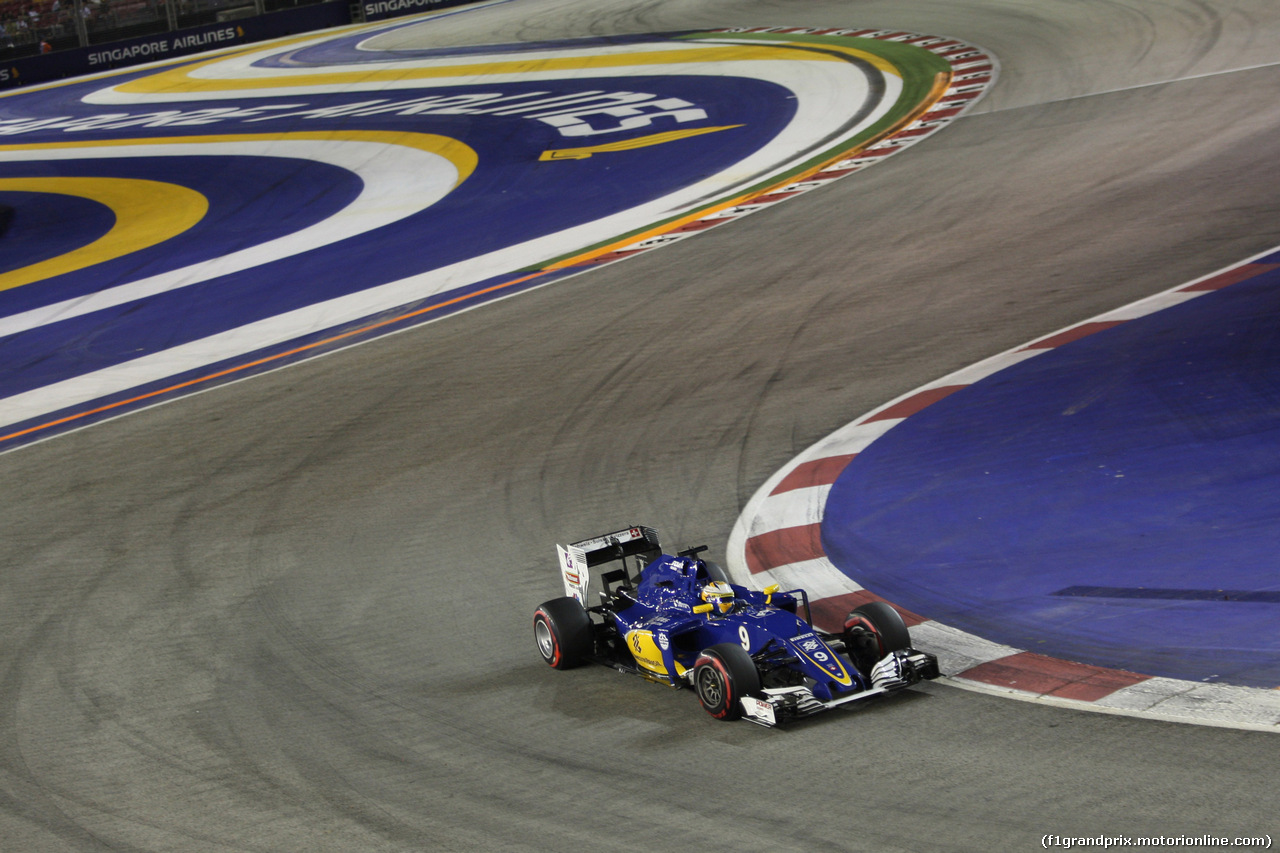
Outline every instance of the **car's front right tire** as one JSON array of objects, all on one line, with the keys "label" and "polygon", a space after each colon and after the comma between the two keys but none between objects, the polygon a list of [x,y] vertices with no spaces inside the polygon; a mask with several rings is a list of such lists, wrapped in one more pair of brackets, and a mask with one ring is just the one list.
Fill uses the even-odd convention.
[{"label": "car's front right tire", "polygon": [[873,666],[891,652],[910,648],[909,631],[903,619],[896,609],[884,601],[871,601],[856,608],[846,618],[844,625],[844,638],[848,655],[855,666],[868,679]]},{"label": "car's front right tire", "polygon": [[580,603],[572,597],[562,597],[543,603],[534,613],[534,638],[539,654],[548,665],[558,669],[568,669],[585,663],[594,651],[590,617]]}]

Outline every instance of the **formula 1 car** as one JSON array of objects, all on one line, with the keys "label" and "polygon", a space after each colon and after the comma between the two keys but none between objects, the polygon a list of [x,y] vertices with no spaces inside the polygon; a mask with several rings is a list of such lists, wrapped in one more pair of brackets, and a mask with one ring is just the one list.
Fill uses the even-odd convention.
[{"label": "formula 1 car", "polygon": [[[839,635],[818,630],[810,623],[807,593],[802,590],[779,591],[776,585],[759,591],[731,583],[719,565],[697,558],[706,545],[671,556],[663,553],[655,529],[636,526],[557,548],[566,595],[543,603],[533,614],[534,637],[541,657],[552,667],[563,670],[593,661],[673,687],[692,686],[705,710],[719,720],[745,719],[767,726],[900,689],[939,675],[937,657],[911,648],[908,630],[898,612],[884,602],[870,602],[851,611]],[[593,568],[619,562],[620,566],[600,572],[599,604],[587,604]]]}]

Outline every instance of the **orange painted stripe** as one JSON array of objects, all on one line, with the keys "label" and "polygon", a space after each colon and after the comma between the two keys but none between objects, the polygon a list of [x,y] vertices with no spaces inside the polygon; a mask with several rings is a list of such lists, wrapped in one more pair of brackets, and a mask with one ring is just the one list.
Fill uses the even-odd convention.
[{"label": "orange painted stripe", "polygon": [[546,269],[504,283],[368,325],[279,353],[242,364],[113,403],[80,412],[0,436],[0,443],[66,424],[88,417],[117,409],[228,376],[319,348],[375,330],[389,326],[482,296],[503,290],[544,275]]}]

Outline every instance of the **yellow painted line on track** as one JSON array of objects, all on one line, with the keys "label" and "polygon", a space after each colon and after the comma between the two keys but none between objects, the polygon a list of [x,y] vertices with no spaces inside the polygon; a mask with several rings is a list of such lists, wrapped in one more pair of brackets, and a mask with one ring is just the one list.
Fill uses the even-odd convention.
[{"label": "yellow painted line on track", "polygon": [[[113,227],[99,239],[66,254],[0,274],[0,292],[102,263],[163,242],[191,228],[208,213],[208,200],[199,192],[180,185],[152,180],[99,177],[37,177],[0,180],[0,190],[58,194],[86,198],[109,207],[117,218]],[[290,141],[357,142],[404,146],[438,155],[450,161],[458,172],[454,187],[469,177],[479,163],[475,151],[460,141],[439,135],[408,132],[370,131],[320,131],[278,134],[235,134],[200,136],[141,138],[0,145],[0,155],[13,152],[85,151],[88,159],[94,149],[155,146],[167,148],[243,142],[246,155],[271,156],[273,146],[279,146],[280,156],[294,156],[287,145]]]},{"label": "yellow painted line on track", "polygon": [[882,72],[896,76],[902,77],[901,71],[890,62],[881,56],[861,49],[825,42],[821,43],[801,42],[786,42],[785,44],[795,48],[815,52],[835,53],[866,62]]},{"label": "yellow painted line on track", "polygon": [[[714,45],[698,48],[656,51],[461,64],[405,65],[403,59],[393,68],[371,67],[357,71],[306,73],[306,69],[289,69],[289,73],[270,75],[270,69],[253,69],[259,75],[249,78],[204,78],[194,75],[201,70],[215,66],[222,58],[166,71],[116,86],[115,91],[126,94],[150,94],[165,92],[185,94],[293,87],[330,87],[360,84],[464,78],[473,84],[491,76],[548,72],[583,71],[659,65],[767,61],[841,62],[840,57],[796,45]],[[872,61],[872,54],[866,54],[865,59]]]},{"label": "yellow painted line on track", "polygon": [[731,125],[664,132],[618,142],[572,148],[545,150],[539,157],[539,161],[552,161],[586,159],[595,154],[631,150],[652,146],[700,135],[737,128],[744,125]]},{"label": "yellow painted line on track", "polygon": [[115,215],[115,223],[106,234],[86,245],[56,257],[0,274],[0,292],[102,263],[163,242],[193,227],[206,215],[209,205],[205,196],[184,186],[144,179],[76,177],[32,177],[0,179],[0,191],[55,194],[85,198],[108,207]]}]

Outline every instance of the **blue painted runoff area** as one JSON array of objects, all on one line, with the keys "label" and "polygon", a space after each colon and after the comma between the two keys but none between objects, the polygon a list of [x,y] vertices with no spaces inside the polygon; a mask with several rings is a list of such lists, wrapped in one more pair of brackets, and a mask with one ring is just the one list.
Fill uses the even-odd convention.
[{"label": "blue painted runoff area", "polygon": [[[1280,269],[1063,345],[960,390],[897,425],[853,460],[831,489],[821,534],[832,562],[860,584],[914,612],[991,640],[1055,657],[1157,676],[1267,688],[1280,687],[1280,281]],[[1280,263],[1280,253],[1258,263]]]},{"label": "blue painted runoff area", "polygon": [[[438,203],[373,232],[129,303],[13,334],[0,341],[0,397],[16,394],[251,323],[269,317],[437,269],[625,211],[721,172],[767,144],[794,116],[796,102],[782,86],[739,76],[628,76],[626,89],[696,102],[708,116],[696,126],[725,128],[713,133],[578,159],[540,161],[542,151],[599,143],[596,137],[564,137],[551,125],[519,115],[457,115],[391,111],[361,117],[343,111],[372,99],[369,92],[306,95],[297,112],[265,123],[217,126],[219,133],[409,131],[456,139],[475,151],[479,164],[470,176]],[[357,176],[317,162],[267,157],[206,157],[196,160],[176,156],[67,162],[0,162],[0,179],[68,175],[144,178],[185,185],[209,199],[210,215],[189,231],[154,248],[26,286],[0,291],[0,317],[97,291],[103,287],[223,255],[321,221],[344,206],[361,188]],[[33,94],[21,115],[0,109],[0,118],[93,117],[120,109],[88,105],[81,98],[103,84],[90,81]],[[585,78],[547,83],[506,82],[499,88],[504,96],[552,97],[594,89],[611,91],[618,81]],[[43,255],[83,245],[110,223],[83,202]],[[23,133],[20,141],[30,144],[155,136],[155,128],[68,132],[54,128]],[[31,194],[7,193],[0,201],[13,211],[12,231],[49,218],[48,203]],[[432,87],[431,98],[495,92],[491,85]],[[607,137],[611,143],[676,128],[664,121]],[[166,110],[195,110],[207,106],[204,101],[166,101]],[[208,134],[209,127],[196,125],[169,136]],[[404,100],[425,97],[415,90],[399,94]],[[386,101],[398,95],[374,93]]]}]

